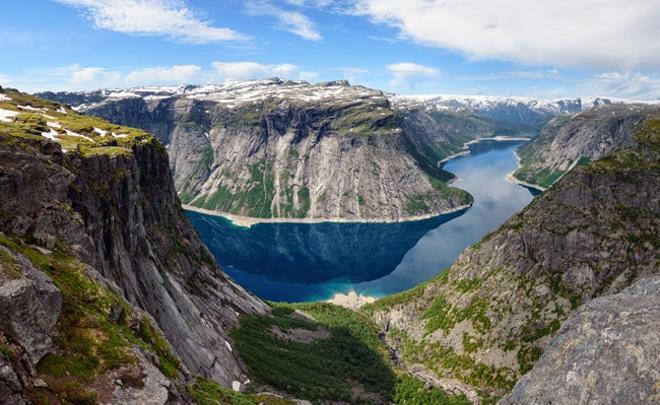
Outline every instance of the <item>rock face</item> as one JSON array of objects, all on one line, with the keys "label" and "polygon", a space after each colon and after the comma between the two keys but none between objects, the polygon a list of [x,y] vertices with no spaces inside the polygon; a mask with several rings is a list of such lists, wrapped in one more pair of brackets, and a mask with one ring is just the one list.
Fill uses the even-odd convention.
[{"label": "rock face", "polygon": [[589,163],[622,148],[633,148],[636,144],[635,134],[646,118],[660,116],[660,106],[636,104],[620,105],[613,104],[600,106],[570,117],[558,117],[545,126],[537,138],[518,149],[521,166],[514,174],[518,179],[548,188],[563,175],[577,165]]},{"label": "rock face", "polygon": [[533,369],[520,379],[509,396],[500,402],[504,404],[551,404],[572,403],[577,404],[600,403],[640,404],[657,402],[660,398],[657,383],[660,378],[660,280],[657,276],[640,280],[620,293],[596,299],[584,305],[563,324],[556,337],[551,341]]},{"label": "rock face", "polygon": [[561,325],[579,305],[596,297],[618,292],[637,280],[657,273],[660,268],[657,253],[658,230],[660,226],[660,120],[647,120],[635,134],[637,148],[621,150],[605,158],[574,170],[497,230],[463,253],[452,267],[435,280],[404,293],[386,298],[364,308],[383,326],[388,340],[410,367],[420,362],[439,377],[455,379],[497,396],[510,389],[518,378],[530,370]]},{"label": "rock face", "polygon": [[[10,109],[26,103],[37,112],[17,115],[13,122],[0,123],[0,231],[47,249],[59,249],[99,272],[101,278],[117,286],[122,296],[134,305],[151,314],[169,342],[191,372],[211,378],[226,385],[247,379],[242,364],[229,345],[227,330],[237,324],[239,315],[266,312],[268,306],[235,284],[221,271],[185,217],[178,200],[170,174],[165,148],[150,135],[116,127],[98,131],[100,123],[54,104],[13,91],[5,91],[2,108]],[[77,136],[57,135],[50,139],[42,135],[47,117],[55,117],[63,128],[71,128]],[[124,137],[108,134],[110,130],[130,133]]]},{"label": "rock face", "polygon": [[[61,293],[47,276],[33,267],[31,263],[21,256],[14,257],[6,248],[0,247],[8,255],[12,257],[9,261],[14,261],[17,268],[21,269],[21,277],[4,280],[0,286],[0,329],[5,337],[15,342],[26,351],[32,368],[52,349],[52,337],[55,325],[61,313],[62,301]],[[10,264],[6,261],[2,265]]]},{"label": "rock face", "polygon": [[217,86],[188,86],[176,88],[145,88],[117,91],[45,94],[48,98],[74,103],[80,111],[120,124],[142,128],[155,133],[167,146],[176,187],[182,201],[190,206],[243,216],[394,221],[436,215],[470,204],[471,196],[444,184],[454,176],[439,169],[438,161],[460,150],[464,142],[480,137],[524,133],[519,126],[494,122],[464,113],[438,112],[431,114],[415,107],[393,108],[387,96],[379,91],[342,82],[315,84],[268,79]]}]

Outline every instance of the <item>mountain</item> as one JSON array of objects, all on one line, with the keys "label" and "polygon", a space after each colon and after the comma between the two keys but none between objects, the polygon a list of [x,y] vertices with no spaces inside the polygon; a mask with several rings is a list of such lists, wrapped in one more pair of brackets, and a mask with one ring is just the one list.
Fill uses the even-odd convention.
[{"label": "mountain", "polygon": [[[399,108],[413,108],[422,109],[426,111],[459,112],[469,113],[484,118],[496,121],[522,125],[538,130],[551,119],[557,116],[576,114],[594,107],[609,105],[640,103],[640,101],[597,97],[584,97],[549,100],[538,99],[529,97],[481,96],[447,95],[427,95],[419,96],[391,95],[390,98],[393,104]],[[643,103],[652,104],[658,104],[657,100]]]},{"label": "mountain", "polygon": [[[660,120],[649,118],[639,125],[634,135],[634,146],[621,149],[593,162],[575,168],[523,210],[477,244],[466,250],[449,269],[437,278],[406,292],[384,298],[362,309],[379,324],[402,364],[416,375],[430,375],[441,386],[460,386],[466,394],[476,391],[482,395],[498,397],[510,390],[518,379],[532,368],[565,321],[581,305],[597,297],[617,293],[640,279],[658,274],[658,258],[660,219]],[[629,378],[653,385],[655,380],[648,380],[648,365],[654,362],[651,356],[639,369],[626,368]],[[545,374],[534,373],[534,381],[526,380],[526,387],[544,386]],[[566,353],[552,345],[547,358],[557,359]],[[619,381],[602,374],[605,385]],[[620,364],[614,351],[612,357],[605,361]],[[615,403],[625,402],[623,397],[608,398]],[[547,364],[541,368],[560,371]],[[618,121],[626,122],[622,112]],[[594,306],[606,303],[593,300]],[[555,374],[549,374],[555,381],[559,381]],[[575,318],[572,325],[583,321]],[[597,123],[600,116],[592,116]],[[581,370],[578,378],[585,378]]]},{"label": "mountain", "polygon": [[519,148],[517,152],[521,166],[514,174],[517,179],[546,188],[550,187],[554,182],[577,165],[584,164],[605,156],[619,149],[635,147],[637,143],[635,134],[646,119],[650,117],[660,117],[660,106],[639,104],[617,105],[613,104],[593,108],[572,116],[557,117],[544,126],[537,138]]},{"label": "mountain", "polygon": [[196,377],[207,377],[225,385],[242,384],[248,379],[244,366],[232,345],[229,330],[237,325],[241,315],[267,313],[268,306],[231,281],[220,269],[187,220],[181,208],[169,172],[167,154],[161,143],[149,134],[82,115],[60,104],[46,101],[9,89],[0,90],[0,279],[0,394],[14,403],[29,401],[76,403],[103,402],[190,402],[187,386],[194,387]]},{"label": "mountain", "polygon": [[386,95],[379,91],[338,81],[312,85],[306,82],[266,79],[217,85],[104,90],[86,93],[42,93],[45,98],[74,105],[77,110],[119,124],[142,128],[153,133],[167,145],[176,188],[182,201],[190,207],[249,217],[319,218],[358,221],[393,221],[431,216],[465,207],[472,202],[468,193],[446,186],[454,176],[438,168],[438,162],[450,155],[462,151],[466,142],[478,138],[502,135],[529,137],[529,127],[507,123],[495,122],[466,113],[438,112],[431,114],[417,108],[395,109]]}]

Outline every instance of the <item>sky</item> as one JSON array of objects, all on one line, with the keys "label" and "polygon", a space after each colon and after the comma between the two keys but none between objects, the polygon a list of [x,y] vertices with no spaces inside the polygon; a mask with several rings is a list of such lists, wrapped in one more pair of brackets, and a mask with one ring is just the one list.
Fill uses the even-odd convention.
[{"label": "sky", "polygon": [[390,92],[405,94],[513,95],[546,98],[593,96],[640,99],[660,99],[660,0],[190,0],[13,0],[0,3],[0,85],[31,92],[47,90],[85,90],[152,85],[204,84],[269,77],[316,82],[341,79]]}]

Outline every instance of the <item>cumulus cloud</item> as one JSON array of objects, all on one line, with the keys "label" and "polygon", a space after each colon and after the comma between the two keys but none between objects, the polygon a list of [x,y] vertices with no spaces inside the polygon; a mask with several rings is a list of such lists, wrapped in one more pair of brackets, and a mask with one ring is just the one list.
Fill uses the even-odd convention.
[{"label": "cumulus cloud", "polygon": [[438,70],[434,68],[409,62],[403,62],[389,65],[385,68],[393,75],[393,79],[390,82],[390,86],[401,89],[411,89],[415,88],[416,82],[420,79],[428,78],[436,76],[438,74]]},{"label": "cumulus cloud", "polygon": [[373,22],[386,24],[398,29],[401,36],[428,45],[457,50],[474,59],[492,58],[516,61],[528,64],[540,64],[620,70],[631,70],[646,67],[660,67],[660,9],[656,0],[632,0],[624,2],[620,0],[557,0],[549,1],[527,0],[355,0],[351,13],[369,17]]},{"label": "cumulus cloud", "polygon": [[[277,19],[279,28],[299,36],[304,39],[314,41],[320,41],[322,37],[315,25],[307,16],[300,12],[296,11],[287,10],[275,5],[268,1],[262,0],[249,0],[246,5],[247,12],[251,15],[269,16]],[[305,2],[293,1],[288,4],[300,6]]]},{"label": "cumulus cloud", "polygon": [[107,30],[135,35],[167,36],[184,42],[200,44],[213,42],[246,39],[247,37],[231,29],[213,26],[211,22],[200,17],[181,0],[54,0],[59,3],[80,9],[83,13],[97,28]]},{"label": "cumulus cloud", "polygon": [[76,64],[57,68],[31,70],[18,75],[6,76],[0,75],[0,85],[10,85],[25,91],[40,91],[49,90],[54,91],[67,90],[72,91],[101,89],[106,88],[122,88],[144,86],[220,83],[229,81],[257,79],[275,76],[287,79],[311,80],[317,77],[317,73],[300,70],[298,66],[286,63],[282,64],[263,64],[249,61],[241,62],[228,62],[216,61],[205,67],[193,64],[187,65],[158,66],[133,69],[116,69],[100,67],[81,66]]}]

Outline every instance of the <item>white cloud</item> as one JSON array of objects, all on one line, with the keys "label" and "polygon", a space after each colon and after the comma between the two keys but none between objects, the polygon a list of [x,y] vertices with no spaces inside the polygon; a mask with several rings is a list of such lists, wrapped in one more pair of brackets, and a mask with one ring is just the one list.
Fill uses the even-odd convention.
[{"label": "white cloud", "polygon": [[641,73],[635,72],[620,73],[616,72],[610,72],[597,75],[588,85],[588,90],[590,94],[614,97],[642,99],[660,99],[660,77],[652,77]]},{"label": "white cloud", "polygon": [[239,40],[246,39],[245,36],[229,28],[214,27],[211,22],[200,17],[184,4],[183,0],[55,0],[59,3],[81,9],[86,17],[92,21],[97,28],[129,34],[138,35],[167,36],[185,42],[201,44],[220,41]]},{"label": "white cloud", "polygon": [[530,64],[541,64],[621,70],[660,66],[660,10],[657,0],[556,0],[550,1],[528,0],[356,0],[352,13],[369,17],[374,22],[387,24],[398,29],[402,37],[428,45],[457,50],[474,59],[504,59]]},{"label": "white cloud", "polygon": [[[279,24],[279,28],[299,36],[307,40],[318,41],[323,38],[316,28],[314,23],[305,15],[299,12],[287,10],[274,5],[268,1],[262,0],[249,0],[246,5],[247,12],[251,15],[269,16],[277,19]],[[295,2],[290,4],[300,5],[304,2]]]},{"label": "white cloud", "polygon": [[398,63],[389,65],[386,67],[388,71],[392,73],[393,78],[390,82],[390,86],[397,88],[411,89],[415,88],[417,80],[421,78],[428,78],[436,76],[438,74],[438,70],[434,68],[409,62],[402,63]]},{"label": "white cloud", "polygon": [[32,92],[49,90],[54,91],[78,91],[93,90],[105,88],[122,88],[144,86],[220,83],[228,81],[256,79],[275,76],[291,79],[312,80],[318,76],[315,72],[302,71],[294,64],[262,64],[255,62],[223,62],[217,61],[206,67],[195,65],[180,65],[147,67],[136,69],[115,69],[100,67],[86,67],[75,64],[63,67],[44,69],[35,69],[16,75],[0,75],[0,85],[10,85],[24,91]]},{"label": "white cloud", "polygon": [[215,77],[222,81],[244,80],[255,79],[272,76],[285,77],[292,77],[298,69],[296,65],[290,64],[262,64],[255,62],[223,62],[217,61],[212,63]]}]

